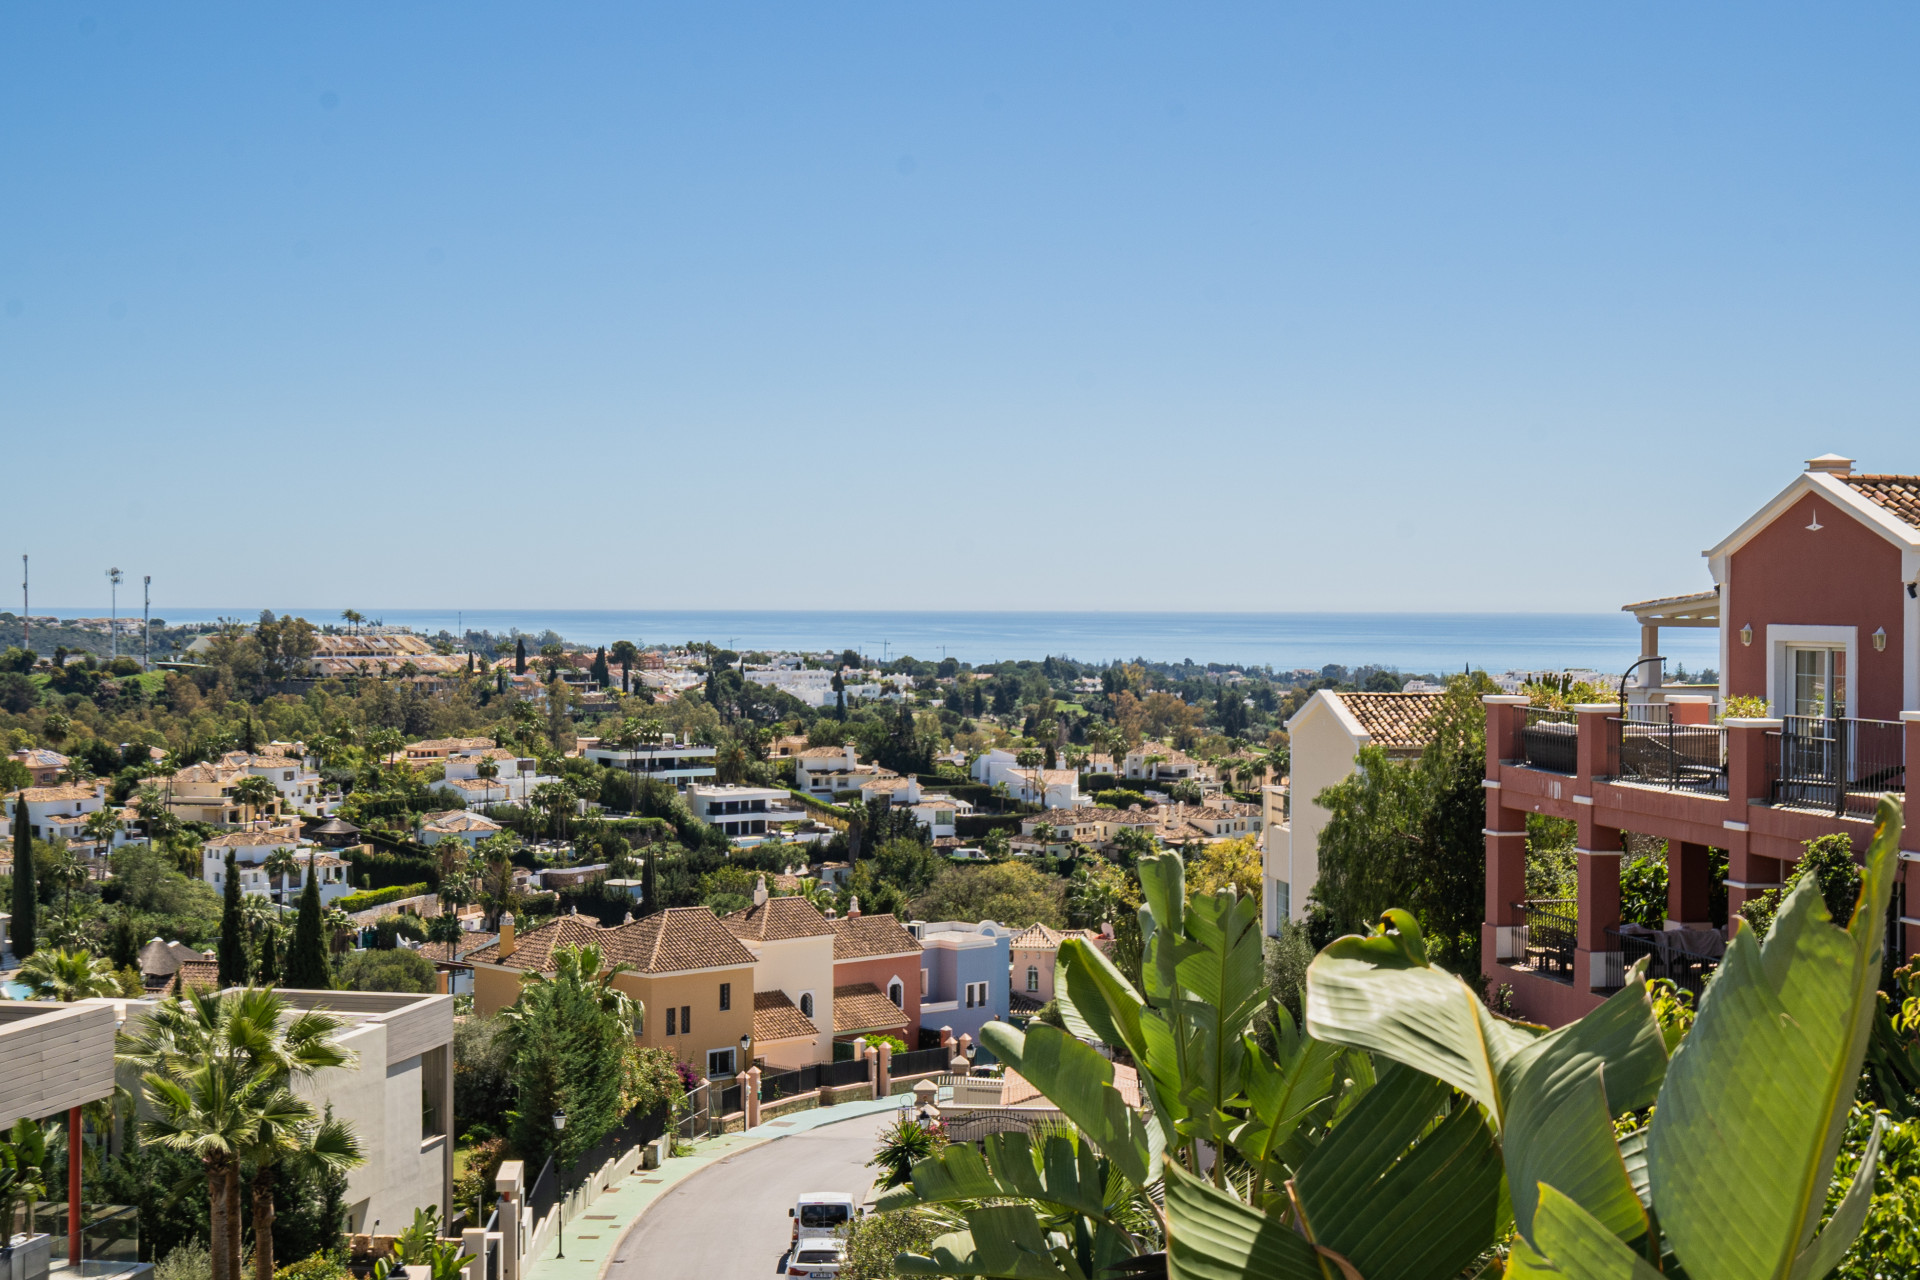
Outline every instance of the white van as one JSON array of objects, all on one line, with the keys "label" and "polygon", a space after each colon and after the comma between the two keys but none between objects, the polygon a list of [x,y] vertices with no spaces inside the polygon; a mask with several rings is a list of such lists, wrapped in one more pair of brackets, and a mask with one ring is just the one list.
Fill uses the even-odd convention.
[{"label": "white van", "polygon": [[845,1237],[856,1215],[853,1196],[843,1193],[811,1192],[801,1194],[795,1207],[788,1211],[793,1220],[792,1241],[796,1247],[807,1237]]}]

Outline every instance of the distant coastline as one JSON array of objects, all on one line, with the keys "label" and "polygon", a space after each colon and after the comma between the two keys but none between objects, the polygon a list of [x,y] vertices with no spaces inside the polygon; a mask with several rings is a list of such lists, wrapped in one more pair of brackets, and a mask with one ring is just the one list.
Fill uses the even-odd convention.
[{"label": "distant coastline", "polygon": [[[1622,670],[1638,656],[1638,628],[1628,614],[834,611],[483,609],[473,611],[364,608],[367,617],[432,633],[463,626],[502,634],[514,628],[535,634],[551,629],[572,642],[598,645],[624,638],[650,644],[701,640],[739,649],[860,650],[877,656],[954,657],[972,664],[1059,655],[1092,662],[1122,659],[1270,666],[1277,670],[1375,664],[1413,673],[1457,671],[1468,665],[1489,669],[1586,667],[1608,672]],[[1717,631],[1676,629],[1662,633],[1664,655],[1691,670],[1718,666]],[[257,616],[259,609],[156,606],[152,612],[173,625]],[[102,617],[107,610],[36,607],[35,615]],[[338,609],[290,609],[316,623],[338,622]]]}]

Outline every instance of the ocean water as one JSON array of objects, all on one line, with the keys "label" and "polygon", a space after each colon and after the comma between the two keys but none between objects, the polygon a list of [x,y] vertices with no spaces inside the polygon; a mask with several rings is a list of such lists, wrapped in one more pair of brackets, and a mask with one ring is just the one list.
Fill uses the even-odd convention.
[{"label": "ocean water", "polygon": [[[1153,661],[1266,665],[1278,670],[1374,664],[1410,672],[1450,673],[1471,666],[1489,670],[1583,668],[1621,672],[1639,656],[1639,629],[1629,614],[1019,612],[477,610],[365,610],[375,619],[427,631],[465,627],[495,632],[554,630],[571,642],[598,645],[625,638],[643,644],[709,641],[734,649],[840,650],[850,648],[878,657],[956,658],[972,663],[1062,655],[1084,661],[1143,658]],[[1718,665],[1717,630],[1669,629],[1662,636],[1664,656],[1693,670]],[[154,614],[176,624],[257,615],[258,610],[155,607]],[[293,610],[315,622],[338,621],[337,609]],[[98,610],[44,610],[60,616],[99,616]]]}]

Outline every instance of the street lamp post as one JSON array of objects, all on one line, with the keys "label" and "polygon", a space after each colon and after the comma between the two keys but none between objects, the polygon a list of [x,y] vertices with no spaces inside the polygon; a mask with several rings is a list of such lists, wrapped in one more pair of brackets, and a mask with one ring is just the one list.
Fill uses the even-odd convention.
[{"label": "street lamp post", "polygon": [[[564,1258],[565,1161],[563,1157],[558,1166],[559,1197],[556,1209],[557,1218],[556,1222],[557,1258]],[[563,1110],[552,1115],[552,1124],[555,1132],[563,1135],[568,1117]],[[556,1147],[556,1155],[561,1154]]]},{"label": "street lamp post", "polygon": [[111,567],[106,572],[110,585],[111,608],[110,613],[110,660],[117,658],[117,588],[123,580],[122,571],[117,567]]}]

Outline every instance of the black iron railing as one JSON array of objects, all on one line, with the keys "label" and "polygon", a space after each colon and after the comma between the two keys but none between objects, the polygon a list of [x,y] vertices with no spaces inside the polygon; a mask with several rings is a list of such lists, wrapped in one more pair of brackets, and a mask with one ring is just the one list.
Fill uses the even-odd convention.
[{"label": "black iron railing", "polygon": [[1562,980],[1571,980],[1578,933],[1578,912],[1576,899],[1531,899],[1515,905],[1524,913],[1526,932],[1524,965],[1536,972]]},{"label": "black iron railing", "polygon": [[737,1076],[734,1082],[720,1088],[718,1102],[714,1109],[719,1117],[729,1116],[744,1111],[744,1085]]},{"label": "black iron railing", "polygon": [[837,1088],[870,1081],[868,1065],[864,1058],[821,1064],[821,1082],[824,1087]]},{"label": "black iron railing", "polygon": [[1622,953],[1623,971],[1644,958],[1647,962],[1647,976],[1651,979],[1669,979],[1678,987],[1691,992],[1697,1005],[1709,979],[1724,958],[1724,940],[1713,930],[1653,930],[1627,925],[1606,930],[1609,938]]},{"label": "black iron railing", "polygon": [[1728,782],[1727,732],[1724,726],[1657,722],[1638,722],[1615,717],[1608,720],[1609,731],[1618,738],[1618,780],[1671,789],[1726,795]]},{"label": "black iron railing", "polygon": [[1543,707],[1528,707],[1522,734],[1523,754],[1528,767],[1567,774],[1576,774],[1578,767],[1578,728],[1576,715],[1569,711],[1559,711]]},{"label": "black iron railing", "polygon": [[1778,735],[1778,748],[1769,761],[1771,800],[1776,804],[1813,808],[1839,816],[1873,817],[1881,793],[1905,791],[1905,728],[1901,723],[1872,720],[1787,716]]},{"label": "black iron railing", "polygon": [[890,1076],[895,1078],[946,1069],[957,1051],[951,1049],[938,1047],[893,1054],[888,1068]]}]

